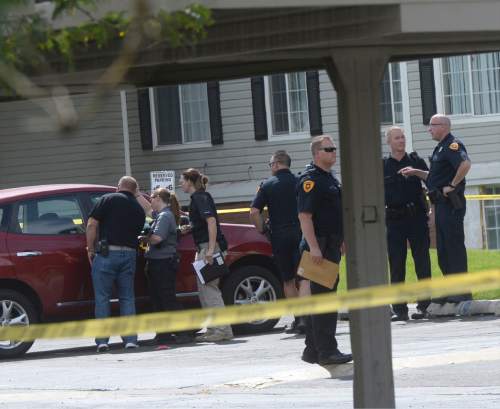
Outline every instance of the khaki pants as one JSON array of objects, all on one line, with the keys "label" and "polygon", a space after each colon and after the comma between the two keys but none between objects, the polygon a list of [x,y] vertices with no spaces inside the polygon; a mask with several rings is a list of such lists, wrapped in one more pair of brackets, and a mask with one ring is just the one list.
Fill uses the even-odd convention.
[{"label": "khaki pants", "polygon": [[[225,306],[219,286],[220,279],[218,279],[202,284],[197,276],[197,284],[199,293],[199,297],[202,308],[220,307],[221,308]],[[208,328],[206,332],[221,332],[227,335],[232,335],[232,328],[227,324],[226,326],[221,326]],[[204,259],[208,247],[208,243],[201,243],[199,246],[199,250],[195,256],[195,260]],[[214,253],[220,252],[220,247],[216,244]]]}]

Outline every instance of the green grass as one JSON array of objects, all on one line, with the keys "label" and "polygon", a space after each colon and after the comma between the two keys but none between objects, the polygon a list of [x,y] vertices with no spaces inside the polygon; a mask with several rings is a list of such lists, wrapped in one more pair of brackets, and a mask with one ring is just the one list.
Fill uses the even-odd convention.
[{"label": "green grass", "polygon": [[[496,250],[480,250],[470,249],[467,251],[468,257],[468,270],[472,273],[484,270],[500,268],[500,251]],[[406,266],[406,283],[417,282],[413,260],[409,249]],[[474,299],[500,299],[500,289],[477,292],[473,293]],[[431,249],[431,259],[432,277],[438,277],[442,276],[437,260],[436,249]],[[343,292],[346,291],[346,277],[345,258],[343,258],[341,265],[340,281],[339,286],[339,292]]]}]

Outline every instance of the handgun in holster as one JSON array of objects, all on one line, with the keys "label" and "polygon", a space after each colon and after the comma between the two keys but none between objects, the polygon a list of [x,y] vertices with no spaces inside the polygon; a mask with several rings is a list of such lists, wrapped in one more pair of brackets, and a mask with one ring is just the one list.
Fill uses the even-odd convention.
[{"label": "handgun in holster", "polygon": [[457,210],[463,208],[464,204],[460,194],[461,193],[461,189],[462,188],[458,187],[457,188],[449,192],[448,192],[447,196],[453,208]]},{"label": "handgun in holster", "polygon": [[102,239],[97,242],[96,249],[96,253],[100,254],[101,256],[106,257],[109,255],[109,245],[107,239]]},{"label": "handgun in holster", "polygon": [[445,198],[440,189],[436,189],[428,192],[428,197],[432,204],[435,204],[443,202]]}]

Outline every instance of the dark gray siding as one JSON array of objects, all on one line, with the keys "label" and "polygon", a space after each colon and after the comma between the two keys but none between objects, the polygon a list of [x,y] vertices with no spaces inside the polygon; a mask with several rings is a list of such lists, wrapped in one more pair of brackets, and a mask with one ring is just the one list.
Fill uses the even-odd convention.
[{"label": "dark gray siding", "polygon": [[[35,103],[27,101],[20,101],[0,103],[0,187],[4,188],[27,185],[58,183],[95,183],[116,185],[117,179],[125,172],[122,123],[119,93],[105,101],[105,103],[84,121],[77,132],[66,134],[62,134],[56,130],[45,112]],[[94,98],[89,95],[72,97],[77,111],[78,112],[87,111]]]}]

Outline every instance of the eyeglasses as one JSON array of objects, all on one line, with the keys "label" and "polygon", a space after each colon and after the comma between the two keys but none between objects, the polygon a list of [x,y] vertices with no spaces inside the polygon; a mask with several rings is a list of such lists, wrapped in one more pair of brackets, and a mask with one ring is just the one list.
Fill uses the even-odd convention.
[{"label": "eyeglasses", "polygon": [[322,147],[324,148],[320,148],[320,150],[324,150],[323,151],[331,153],[332,152],[336,152],[337,148],[335,147]]},{"label": "eyeglasses", "polygon": [[268,165],[271,169],[272,167],[275,163],[276,163],[278,162],[274,161],[273,162],[269,162]]}]

